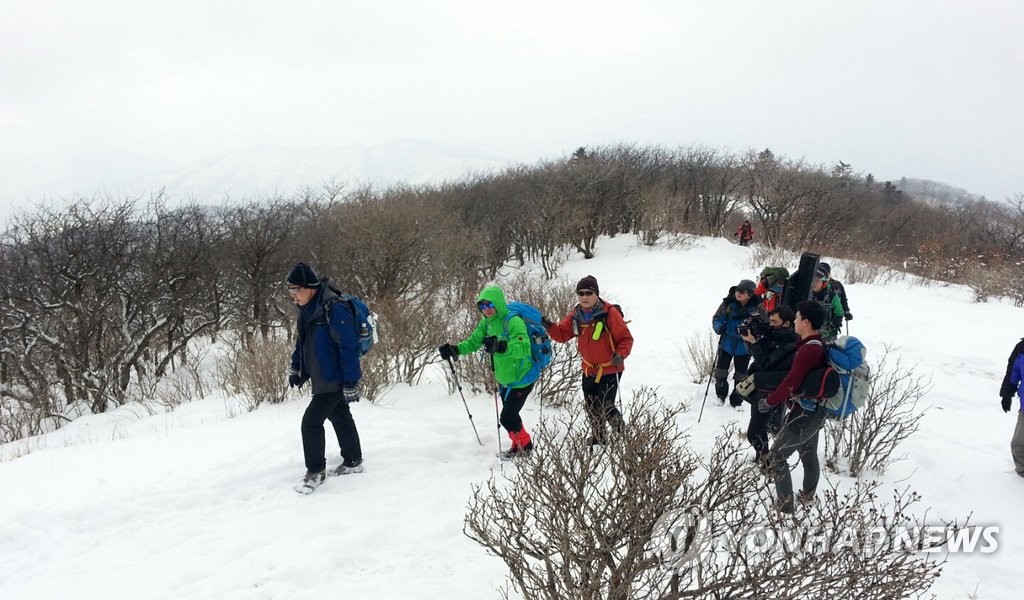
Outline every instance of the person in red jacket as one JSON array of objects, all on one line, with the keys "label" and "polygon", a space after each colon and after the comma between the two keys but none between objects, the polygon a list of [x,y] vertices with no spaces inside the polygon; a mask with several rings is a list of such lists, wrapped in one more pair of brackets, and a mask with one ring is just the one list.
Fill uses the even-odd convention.
[{"label": "person in red jacket", "polygon": [[801,339],[796,346],[796,351],[791,367],[779,386],[759,402],[759,409],[764,413],[786,402],[791,406],[782,428],[769,451],[768,464],[774,476],[779,511],[789,513],[794,512],[793,487],[788,458],[797,451],[803,468],[803,485],[798,498],[803,502],[813,501],[820,476],[820,465],[817,453],[819,433],[824,423],[824,410],[813,400],[799,398],[794,394],[811,371],[827,365],[827,354],[819,331],[825,323],[827,315],[824,307],[816,301],[810,300],[798,303],[794,326]]},{"label": "person in red jacket", "polygon": [[748,246],[752,239],[754,234],[754,231],[749,220],[744,220],[743,224],[738,228],[734,236],[739,238],[739,245],[744,246]]},{"label": "person in red jacket", "polygon": [[588,418],[592,428],[591,444],[605,444],[607,440],[607,426],[620,433],[624,425],[622,416],[616,405],[618,386],[624,367],[624,359],[629,356],[633,343],[633,338],[619,307],[600,298],[598,282],[595,277],[588,275],[580,280],[577,286],[578,303],[560,322],[553,322],[545,317],[543,322],[551,339],[560,343],[566,343],[575,337],[582,360],[582,385]]}]

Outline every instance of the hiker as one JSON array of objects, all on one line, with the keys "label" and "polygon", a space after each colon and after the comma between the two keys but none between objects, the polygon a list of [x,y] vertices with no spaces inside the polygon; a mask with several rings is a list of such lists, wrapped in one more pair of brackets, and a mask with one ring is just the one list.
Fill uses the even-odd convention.
[{"label": "hiker", "polygon": [[789,271],[783,267],[765,267],[762,271],[760,275],[758,284],[755,290],[755,294],[761,299],[761,309],[769,314],[778,305],[782,298],[786,283],[789,278]]},{"label": "hiker", "polygon": [[788,460],[792,452],[798,452],[803,469],[803,484],[797,498],[802,502],[813,501],[820,476],[820,465],[817,451],[819,434],[825,419],[824,410],[813,400],[794,397],[794,390],[799,389],[810,371],[827,366],[827,356],[820,331],[827,319],[825,308],[817,301],[809,300],[797,303],[794,324],[795,331],[801,338],[796,344],[796,350],[791,367],[779,386],[758,402],[759,409],[766,413],[775,408],[787,403],[789,411],[784,420],[782,429],[769,450],[768,463],[774,477],[777,496],[777,509],[788,514],[794,511],[793,485]]},{"label": "hiker", "polygon": [[841,330],[844,317],[844,312],[840,298],[829,282],[830,272],[825,262],[825,269],[820,262],[815,273],[815,277],[812,283],[812,298],[822,304],[826,311],[826,320],[820,331],[822,338],[827,341],[835,340]]},{"label": "hiker", "polygon": [[591,445],[606,444],[608,425],[615,433],[621,433],[623,426],[623,418],[616,406],[616,398],[625,360],[629,355],[633,344],[633,338],[619,307],[600,298],[598,282],[595,277],[588,275],[579,281],[576,288],[578,303],[560,322],[553,322],[544,317],[543,322],[552,340],[561,343],[569,342],[573,337],[577,338],[577,346],[582,359],[582,387],[587,415],[592,429]]},{"label": "hiker", "polygon": [[1024,385],[1021,385],[1024,374],[1024,337],[1012,351],[1008,360],[1007,369],[1000,388],[1001,404],[1004,412],[1010,412],[1012,405],[1012,398],[1016,394],[1021,403],[1018,412],[1016,425],[1010,447],[1016,473],[1024,478]]},{"label": "hiker", "polygon": [[364,472],[363,456],[358,432],[348,404],[360,400],[359,383],[362,375],[357,332],[353,326],[355,317],[347,304],[332,301],[338,295],[329,288],[327,279],[322,280],[311,266],[299,261],[286,277],[287,289],[297,307],[297,334],[288,381],[290,387],[301,388],[308,380],[311,384],[312,398],[303,415],[301,429],[306,474],[296,487],[297,492],[310,493],[324,481],[326,469],[324,420],[330,420],[337,436],[343,463],[331,471],[330,476]]},{"label": "hiker", "polygon": [[739,245],[744,246],[748,246],[753,238],[754,231],[749,220],[744,220],[742,225],[737,230],[733,237],[739,237]]},{"label": "hiker", "polygon": [[[793,310],[787,306],[780,306],[769,312],[769,321],[770,329],[762,335],[755,335],[756,331],[750,330],[742,337],[750,344],[753,361],[746,372],[749,379],[757,371],[788,371],[792,365],[797,343],[801,338],[794,330],[793,323],[795,318]],[[751,405],[747,434],[748,441],[755,450],[754,462],[763,468],[767,467],[767,459],[769,447],[768,435],[771,424],[780,425],[785,406],[778,406],[767,412],[762,412],[758,407],[758,400],[767,394],[762,391],[754,391],[745,398]],[[734,390],[733,394],[739,394],[739,390]]]},{"label": "hiker", "polygon": [[487,286],[481,292],[475,305],[483,317],[468,338],[456,344],[446,343],[439,347],[440,356],[445,361],[469,354],[483,348],[490,357],[491,365],[502,402],[499,424],[506,430],[511,441],[511,448],[500,454],[503,459],[529,453],[533,448],[533,442],[519,415],[535,382],[522,383],[533,367],[531,349],[526,323],[522,317],[510,314],[503,291],[496,286]]},{"label": "hiker", "polygon": [[[758,312],[760,300],[755,294],[756,287],[753,281],[745,279],[738,284],[730,288],[729,293],[722,301],[712,319],[713,330],[720,335],[714,373],[716,394],[722,404],[729,395],[729,386],[727,380],[730,362],[734,365],[734,384],[744,377],[750,357],[749,351],[738,330],[740,325],[751,316]],[[743,404],[730,400],[731,406],[738,407]]]},{"label": "hiker", "polygon": [[829,278],[829,284],[839,297],[843,312],[843,318],[847,321],[852,320],[852,313],[849,308],[848,299],[844,285],[839,281],[831,277],[831,268],[828,262],[819,262],[818,266]]}]

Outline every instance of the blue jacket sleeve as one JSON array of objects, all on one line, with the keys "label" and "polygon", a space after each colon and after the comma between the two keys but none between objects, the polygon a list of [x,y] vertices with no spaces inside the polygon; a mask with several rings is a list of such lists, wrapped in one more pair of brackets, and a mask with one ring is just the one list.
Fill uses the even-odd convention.
[{"label": "blue jacket sleeve", "polygon": [[1017,357],[1013,367],[1010,380],[1012,385],[1018,389],[1018,394],[1023,393],[1020,389],[1020,385],[1021,381],[1024,376],[1024,354],[1022,354]]},{"label": "blue jacket sleeve", "polygon": [[361,370],[358,338],[355,329],[354,316],[348,305],[343,302],[337,302],[331,308],[329,319],[330,326],[334,335],[332,337],[339,342],[339,363],[342,373],[342,382],[346,385],[356,385],[361,378]]}]

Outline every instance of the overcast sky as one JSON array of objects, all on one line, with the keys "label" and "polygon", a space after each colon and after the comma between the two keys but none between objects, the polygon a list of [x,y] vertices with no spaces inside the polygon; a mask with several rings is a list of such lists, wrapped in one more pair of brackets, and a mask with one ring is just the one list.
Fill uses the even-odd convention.
[{"label": "overcast sky", "polygon": [[110,1],[0,0],[0,202],[24,202],[45,191],[65,193],[59,184],[95,185],[168,169],[229,152],[263,146],[305,148],[420,140],[525,161],[563,155],[579,146],[623,142],[676,146],[700,143],[737,150],[770,147],[778,153],[822,163],[846,162],[883,180],[906,176],[939,180],[997,199],[1024,191],[1024,1],[866,0],[545,1],[447,0],[415,1]]}]

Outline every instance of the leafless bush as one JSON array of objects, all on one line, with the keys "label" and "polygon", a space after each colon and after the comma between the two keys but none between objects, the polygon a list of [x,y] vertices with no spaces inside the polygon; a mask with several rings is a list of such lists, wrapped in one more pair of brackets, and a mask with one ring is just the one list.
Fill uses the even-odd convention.
[{"label": "leafless bush", "polygon": [[285,336],[272,336],[265,339],[260,336],[252,336],[244,343],[238,343],[224,356],[218,361],[218,370],[221,386],[230,394],[239,394],[244,400],[245,408],[249,411],[254,410],[264,403],[278,403],[284,400],[287,390],[286,376],[292,344]]},{"label": "leafless bush", "polygon": [[869,396],[864,406],[844,421],[827,421],[825,431],[826,446],[825,455],[825,466],[835,473],[845,472],[857,478],[867,471],[881,474],[893,463],[905,457],[895,454],[900,445],[918,429],[925,412],[917,409],[917,403],[930,389],[930,378],[914,374],[913,370],[904,367],[898,358],[890,365],[891,348],[885,347],[879,361],[873,365]]},{"label": "leafless bush", "polygon": [[128,399],[133,400],[148,408],[152,414],[156,412],[152,407],[158,407],[164,410],[170,410],[180,405],[206,396],[206,385],[201,368],[208,353],[208,347],[203,347],[192,357],[188,348],[184,349],[177,367],[159,376],[154,372],[145,371],[140,374],[129,388]]},{"label": "leafless bush", "polygon": [[[693,598],[822,598],[836,595],[877,600],[918,596],[927,590],[938,575],[941,563],[930,557],[885,544],[831,544],[819,541],[848,527],[862,533],[896,534],[897,529],[920,522],[911,513],[917,494],[897,493],[891,505],[878,501],[878,483],[858,484],[843,497],[829,490],[821,503],[809,505],[795,522],[770,508],[773,500],[758,471],[745,462],[746,447],[734,436],[721,434],[709,456],[703,457],[690,450],[688,438],[676,427],[680,409],[669,409],[651,393],[634,401],[629,425],[621,437],[598,453],[591,452],[585,418],[563,414],[558,421],[541,421],[533,454],[473,490],[463,532],[506,564],[511,585],[522,598],[550,600],[633,600]],[[758,536],[790,534],[791,544],[753,545]]]},{"label": "leafless bush", "polygon": [[687,338],[685,352],[680,348],[679,353],[682,358],[691,382],[696,384],[704,381],[713,374],[718,346],[718,338],[709,330],[704,330]]},{"label": "leafless bush", "polygon": [[754,244],[750,255],[749,266],[754,272],[760,272],[765,266],[780,266],[787,267],[799,264],[799,256],[797,253],[779,246],[772,246],[766,243]]}]

